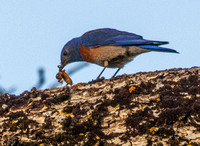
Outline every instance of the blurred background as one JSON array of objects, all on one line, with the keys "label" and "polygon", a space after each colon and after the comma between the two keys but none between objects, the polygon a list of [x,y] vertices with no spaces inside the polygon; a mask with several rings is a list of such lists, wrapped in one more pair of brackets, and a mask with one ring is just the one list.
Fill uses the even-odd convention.
[{"label": "blurred background", "polygon": [[[76,0],[72,1],[66,0],[53,1],[47,0],[22,0],[18,1],[14,0],[1,0],[0,3],[0,93],[10,93],[18,95],[24,91],[29,90],[35,86],[39,89],[44,89],[59,86],[63,86],[66,84],[58,84],[55,77],[58,71],[57,65],[60,65],[60,53],[64,45],[73,38],[81,35],[87,31],[99,28],[113,28],[138,34],[147,39],[166,41],[171,43],[165,47],[175,49],[181,54],[161,53],[154,52],[143,54],[137,57],[130,63],[125,66],[117,75],[133,73],[168,69],[173,68],[189,68],[195,66],[200,66],[200,0],[194,0],[190,1],[186,0],[178,0],[174,1],[164,0],[153,0],[149,1],[145,0],[129,0],[123,1],[109,0]],[[103,68],[94,64],[83,63],[73,63],[64,68],[70,75],[74,83],[87,82],[97,77]],[[117,69],[106,69],[103,75],[106,78],[110,78]]]}]

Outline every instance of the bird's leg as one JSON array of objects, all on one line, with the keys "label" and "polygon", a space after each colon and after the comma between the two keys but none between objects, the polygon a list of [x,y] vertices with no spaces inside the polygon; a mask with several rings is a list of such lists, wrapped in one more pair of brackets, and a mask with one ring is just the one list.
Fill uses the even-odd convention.
[{"label": "bird's leg", "polygon": [[108,61],[104,61],[104,68],[103,69],[97,78],[98,80],[108,65]]},{"label": "bird's leg", "polygon": [[104,67],[107,67],[108,65],[108,61],[104,61]]},{"label": "bird's leg", "polygon": [[122,68],[118,68],[114,75],[113,74],[112,78],[116,76],[116,75],[120,70]]},{"label": "bird's leg", "polygon": [[105,66],[99,75],[98,76],[97,78],[98,80],[106,68]]}]

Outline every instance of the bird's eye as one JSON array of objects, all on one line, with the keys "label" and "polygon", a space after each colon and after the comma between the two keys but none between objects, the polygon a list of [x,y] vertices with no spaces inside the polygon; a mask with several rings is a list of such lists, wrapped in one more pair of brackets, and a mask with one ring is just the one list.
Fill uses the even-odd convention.
[{"label": "bird's eye", "polygon": [[67,56],[68,53],[65,51],[63,53],[64,56]]}]

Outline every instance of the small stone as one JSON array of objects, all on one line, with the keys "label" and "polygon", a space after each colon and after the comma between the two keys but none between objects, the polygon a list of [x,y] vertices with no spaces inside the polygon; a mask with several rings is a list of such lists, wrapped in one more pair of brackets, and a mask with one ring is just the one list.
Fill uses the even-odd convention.
[{"label": "small stone", "polygon": [[8,105],[4,104],[3,103],[2,107],[4,110],[8,109]]}]

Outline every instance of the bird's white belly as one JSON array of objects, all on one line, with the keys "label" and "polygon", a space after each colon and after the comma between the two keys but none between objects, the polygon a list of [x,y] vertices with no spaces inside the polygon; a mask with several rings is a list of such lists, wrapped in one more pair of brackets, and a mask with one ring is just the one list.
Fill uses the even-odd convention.
[{"label": "bird's white belly", "polygon": [[131,46],[102,46],[104,47],[99,47],[94,50],[95,52],[93,58],[94,58],[93,62],[101,66],[104,66],[105,63],[103,62],[107,61],[108,62],[108,66],[106,67],[115,68],[122,68],[125,64],[129,62],[136,56],[140,54],[146,52],[150,52],[146,49],[140,48],[141,47]]}]

